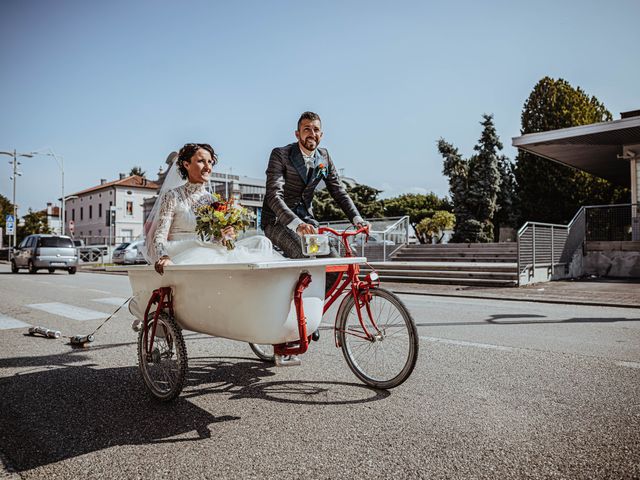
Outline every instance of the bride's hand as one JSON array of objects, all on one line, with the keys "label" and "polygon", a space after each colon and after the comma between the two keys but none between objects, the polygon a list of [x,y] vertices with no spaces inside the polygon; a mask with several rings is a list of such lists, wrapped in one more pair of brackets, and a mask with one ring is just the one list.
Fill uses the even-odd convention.
[{"label": "bride's hand", "polygon": [[173,263],[169,257],[167,256],[160,258],[155,264],[155,269],[161,276],[164,272],[164,267],[168,265],[173,265]]},{"label": "bride's hand", "polygon": [[227,227],[226,227],[221,231],[223,238],[235,239],[236,237],[236,232],[234,227],[230,226],[229,226]]}]

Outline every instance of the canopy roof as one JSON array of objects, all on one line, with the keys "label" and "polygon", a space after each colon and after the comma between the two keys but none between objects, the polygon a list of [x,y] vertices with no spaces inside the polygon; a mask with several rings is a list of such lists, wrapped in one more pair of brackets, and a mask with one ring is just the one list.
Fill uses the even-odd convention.
[{"label": "canopy roof", "polygon": [[534,154],[575,168],[584,171],[626,187],[630,187],[631,183],[629,157],[624,151],[624,147],[636,146],[635,155],[640,154],[640,115],[613,121],[523,135],[512,139],[513,146]]}]

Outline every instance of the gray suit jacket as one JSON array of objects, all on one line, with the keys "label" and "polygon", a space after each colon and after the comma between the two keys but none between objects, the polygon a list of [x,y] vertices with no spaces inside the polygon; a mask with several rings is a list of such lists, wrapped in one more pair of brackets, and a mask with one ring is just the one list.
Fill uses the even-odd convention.
[{"label": "gray suit jacket", "polygon": [[323,179],[329,192],[350,220],[360,214],[339,179],[334,165],[326,149],[322,148],[318,149],[324,160],[326,174],[323,178],[318,174],[320,169],[316,167],[308,182],[307,169],[297,142],[286,146],[273,149],[266,172],[266,192],[261,217],[261,228],[268,224],[279,223],[285,226],[289,224],[297,217],[307,224],[319,225],[313,216],[312,203],[313,196],[319,182]]}]

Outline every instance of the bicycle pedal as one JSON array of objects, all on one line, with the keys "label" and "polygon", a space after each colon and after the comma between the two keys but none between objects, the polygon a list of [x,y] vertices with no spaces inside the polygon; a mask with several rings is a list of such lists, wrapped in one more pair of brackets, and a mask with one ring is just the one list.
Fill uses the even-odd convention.
[{"label": "bicycle pedal", "polygon": [[299,357],[295,355],[282,355],[274,354],[276,367],[285,367],[296,366],[301,365],[301,361]]}]

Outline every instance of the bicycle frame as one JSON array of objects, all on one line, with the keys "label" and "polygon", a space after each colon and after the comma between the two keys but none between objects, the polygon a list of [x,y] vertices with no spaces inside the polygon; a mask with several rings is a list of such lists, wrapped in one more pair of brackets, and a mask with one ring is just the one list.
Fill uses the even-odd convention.
[{"label": "bicycle frame", "polygon": [[[371,272],[361,281],[360,276],[360,267],[357,263],[351,265],[327,266],[327,272],[338,272],[339,275],[327,293],[323,313],[327,311],[350,285],[350,290],[337,312],[334,324],[334,330],[336,341],[336,346],[339,347],[337,338],[338,328],[338,323],[343,306],[349,295],[353,296],[359,322],[363,330],[364,335],[353,332],[345,331],[344,333],[368,340],[372,340],[376,334],[382,333],[376,323],[369,303],[370,297],[369,290],[379,285],[378,273],[369,265]],[[319,227],[319,233],[327,232],[339,237],[345,250],[345,257],[354,257],[353,252],[348,242],[349,237],[364,233],[368,236],[369,227],[363,227],[357,230],[339,232],[328,227]],[[375,330],[375,334],[370,333],[363,319],[363,308],[364,306],[371,324]]]}]

